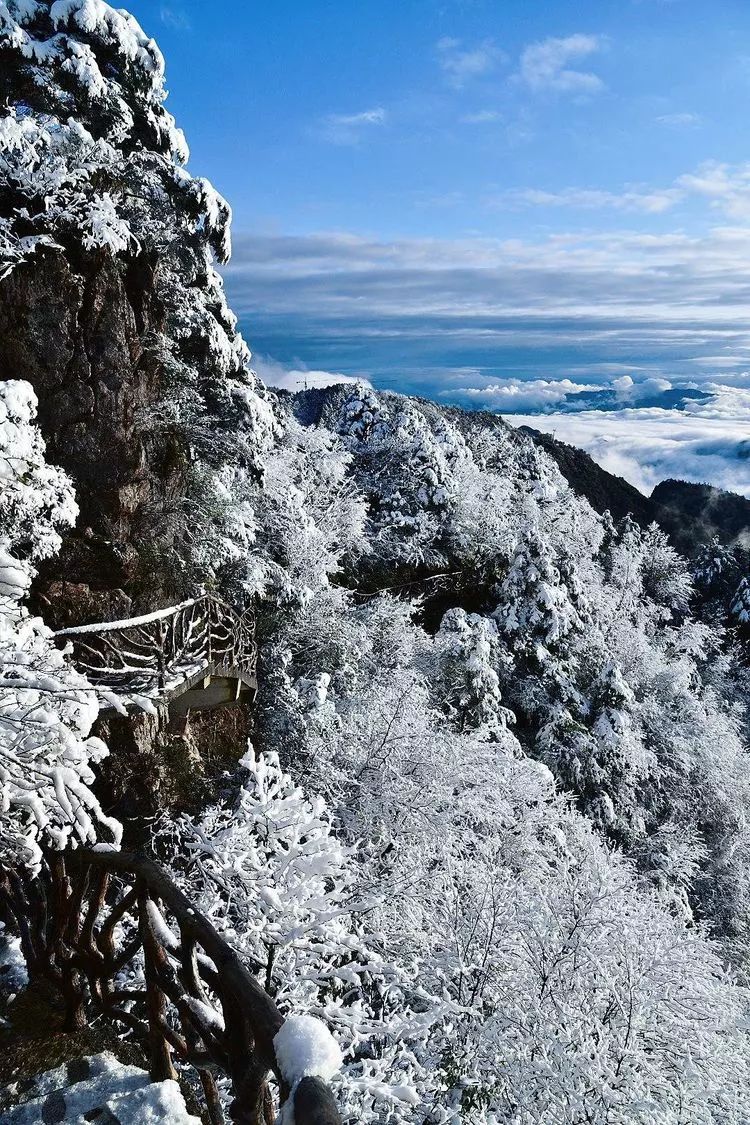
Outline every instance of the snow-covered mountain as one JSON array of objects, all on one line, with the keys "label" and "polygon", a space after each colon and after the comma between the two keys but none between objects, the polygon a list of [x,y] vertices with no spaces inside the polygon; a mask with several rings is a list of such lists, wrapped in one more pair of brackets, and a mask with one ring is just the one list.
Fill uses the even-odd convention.
[{"label": "snow-covered mountain", "polygon": [[[206,183],[187,174],[183,141],[165,109],[162,56],[131,17],[98,0],[10,0],[0,4],[0,212],[2,371],[0,401],[0,863],[16,882],[42,876],[53,852],[81,843],[145,842],[286,1011],[312,1013],[332,1027],[344,1055],[337,1093],[346,1122],[739,1125],[750,1119],[747,963],[750,893],[750,761],[747,750],[750,599],[743,549],[710,543],[690,565],[658,525],[606,512],[606,479],[596,478],[597,511],[582,480],[568,481],[546,445],[494,418],[354,384],[276,396],[254,375],[214,266],[229,253],[229,208]],[[231,760],[152,715],[134,737],[128,716],[109,723],[109,759],[92,687],[55,645],[49,626],[132,615],[209,588],[255,619],[260,655],[251,748],[236,726]],[[138,823],[107,786],[107,768],[119,770],[120,792],[145,783],[155,804]],[[191,776],[190,798],[164,775],[179,773],[176,738]]]}]

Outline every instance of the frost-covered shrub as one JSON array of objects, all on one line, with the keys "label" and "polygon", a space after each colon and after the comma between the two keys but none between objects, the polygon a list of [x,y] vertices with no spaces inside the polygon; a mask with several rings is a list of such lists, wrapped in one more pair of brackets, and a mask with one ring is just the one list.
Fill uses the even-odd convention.
[{"label": "frost-covered shrub", "polygon": [[[296,1028],[301,1014],[317,1017],[333,1031],[344,1056],[342,1096],[357,1120],[378,1120],[365,1110],[372,1103],[419,1103],[418,1094],[404,1084],[403,1068],[395,1060],[406,1054],[416,1057],[450,1005],[428,994],[420,983],[416,964],[397,963],[387,954],[387,937],[368,928],[367,919],[376,904],[357,890],[357,867],[352,849],[344,847],[334,832],[331,814],[323,798],[305,795],[272,753],[256,755],[251,748],[242,763],[248,774],[235,803],[209,810],[200,820],[183,819],[176,832],[188,861],[178,862],[178,876],[201,909],[255,971]],[[295,1046],[290,1025],[281,1063],[288,1063],[296,1081],[300,1076],[286,1050]]]},{"label": "frost-covered shrub", "polygon": [[104,815],[90,788],[94,775],[92,767],[109,752],[100,740],[88,736],[98,711],[97,697],[83,676],[72,670],[41,619],[30,614],[24,605],[36,563],[52,555],[59,546],[58,528],[73,522],[78,513],[71,485],[64,474],[44,463],[44,446],[34,422],[36,402],[30,385],[20,382],[0,382],[0,863],[38,868],[42,842],[59,849],[74,841],[94,843],[102,825],[107,839],[119,841],[120,825]]}]

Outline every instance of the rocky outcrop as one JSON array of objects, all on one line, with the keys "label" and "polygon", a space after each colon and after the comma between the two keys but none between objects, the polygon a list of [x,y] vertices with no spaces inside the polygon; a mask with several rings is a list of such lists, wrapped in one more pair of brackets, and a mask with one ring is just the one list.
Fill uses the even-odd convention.
[{"label": "rocky outcrop", "polygon": [[39,422],[47,444],[47,459],[65,468],[74,482],[81,513],[75,530],[65,541],[61,555],[41,574],[37,592],[53,625],[69,623],[75,603],[82,614],[77,621],[100,619],[132,602],[147,608],[169,597],[169,578],[153,565],[156,545],[171,533],[168,512],[178,506],[185,490],[186,461],[177,437],[154,425],[155,408],[162,394],[163,370],[157,345],[164,320],[155,282],[160,263],[150,254],[118,259],[105,252],[74,258],[69,250],[45,250],[0,281],[0,379],[22,378],[32,383],[39,400]]},{"label": "rocky outcrop", "polygon": [[103,620],[113,621],[133,616],[132,599],[121,589],[94,589],[87,583],[52,579],[36,594],[46,620],[54,620],[56,628],[69,628],[80,624]]},{"label": "rocky outcrop", "polygon": [[112,711],[101,712],[93,731],[109,745],[110,755],[102,764],[96,793],[105,807],[119,817],[125,825],[125,842],[132,847],[142,846],[154,817],[167,811],[197,811],[219,796],[228,771],[233,772],[251,733],[251,706],[245,702],[204,712],[196,711],[171,722],[167,706],[159,706],[156,713],[131,712],[127,717]]}]

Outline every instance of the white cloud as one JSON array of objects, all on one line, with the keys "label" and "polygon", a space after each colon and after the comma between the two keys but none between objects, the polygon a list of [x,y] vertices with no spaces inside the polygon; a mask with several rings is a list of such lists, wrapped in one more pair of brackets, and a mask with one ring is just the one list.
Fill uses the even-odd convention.
[{"label": "white cloud", "polygon": [[589,411],[576,414],[516,415],[511,420],[514,425],[528,425],[554,434],[561,440],[584,449],[606,470],[623,477],[647,495],[659,481],[672,477],[697,482],[709,482],[719,487],[750,496],[750,389],[713,385],[714,395],[706,402],[687,403],[685,410],[631,408],[613,412]]},{"label": "white cloud", "polygon": [[720,370],[743,367],[747,369],[750,365],[750,356],[746,355],[710,355],[710,356],[691,357],[687,362],[703,367],[711,368]]},{"label": "white cloud", "polygon": [[[568,395],[584,391],[595,391],[600,389],[591,384],[578,384],[566,378],[559,380],[534,379],[526,381],[514,378],[496,380],[482,387],[463,387],[459,394],[469,404],[500,412],[516,413],[523,410],[543,410],[563,403]],[[443,397],[456,397],[455,392],[443,392]]]},{"label": "white cloud", "polygon": [[[680,476],[750,493],[750,226],[719,226],[700,236],[679,231],[651,234],[614,230],[561,233],[536,240],[475,238],[449,240],[418,238],[383,243],[344,233],[301,236],[238,235],[226,282],[232,305],[270,352],[273,339],[294,340],[301,354],[320,357],[315,369],[327,368],[322,375],[303,372],[301,363],[261,372],[272,384],[284,386],[339,381],[335,366],[342,354],[360,357],[366,347],[372,371],[398,371],[399,387],[514,415],[514,420],[556,430],[561,438],[588,449],[603,465],[647,491],[664,476]],[[562,385],[544,371],[546,360],[564,355],[572,358]],[[681,387],[711,393],[710,404],[691,401],[671,410]],[[524,386],[515,358],[536,376]],[[574,415],[573,408],[599,406]],[[476,366],[464,368],[469,353]]]},{"label": "white cloud", "polygon": [[522,82],[535,92],[554,92],[578,94],[595,93],[603,88],[603,82],[596,74],[571,68],[568,64],[584,59],[600,50],[604,40],[598,35],[575,34],[564,38],[551,37],[527,46],[522,53],[520,62],[519,75]]},{"label": "white cloud", "polygon": [[629,355],[643,354],[643,347],[665,343],[688,350],[687,355],[716,354],[731,344],[734,354],[746,354],[750,345],[750,328],[747,311],[750,282],[750,228],[718,227],[704,235],[689,235],[681,231],[655,234],[613,230],[560,233],[535,240],[480,238],[448,239],[415,238],[382,243],[346,233],[307,236],[237,236],[233,261],[226,273],[232,301],[239,311],[262,308],[277,315],[313,316],[317,323],[347,320],[370,333],[429,337],[450,332],[467,338],[512,332],[519,341],[532,335],[538,343],[549,331],[558,341],[607,340],[610,362],[624,361],[615,345],[627,340]]},{"label": "white cloud", "polygon": [[462,87],[468,82],[486,75],[493,71],[505,58],[504,52],[497,47],[493,40],[488,39],[473,47],[465,47],[461,40],[444,36],[436,45],[439,64],[449,84],[458,89]]},{"label": "white cloud", "polygon": [[254,355],[253,360],[253,368],[266,385],[278,389],[294,391],[331,386],[346,383],[363,383],[370,385],[366,378],[318,370],[308,370],[301,367],[291,368],[278,362],[271,357]]},{"label": "white cloud", "polygon": [[674,187],[657,190],[628,189],[618,192],[595,189],[567,188],[557,191],[549,191],[538,189],[512,189],[495,199],[500,206],[504,202],[533,206],[559,206],[596,210],[607,208],[623,211],[661,214],[675,206],[685,195],[684,191]]},{"label": "white cloud", "polygon": [[639,212],[649,214],[663,214],[687,199],[706,201],[711,210],[720,212],[728,218],[742,222],[750,221],[750,162],[735,165],[710,161],[702,164],[694,171],[680,175],[667,187],[650,188],[643,185],[626,185],[619,191],[592,188],[570,187],[553,190],[534,188],[512,189],[486,199],[487,206],[520,206],[563,207],[594,210],[609,209],[626,212]]},{"label": "white cloud", "polygon": [[676,112],[657,116],[655,119],[657,123],[663,125],[671,127],[688,127],[700,125],[703,119],[701,115],[691,112]]},{"label": "white cloud", "polygon": [[709,161],[704,163],[694,172],[683,175],[675,183],[691,194],[708,198],[712,207],[721,211],[730,218],[742,220],[750,219],[750,162],[737,165]]},{"label": "white cloud", "polygon": [[503,114],[496,110],[490,109],[485,109],[476,112],[467,114],[461,117],[461,122],[467,124],[480,124],[498,122],[503,120]]},{"label": "white cloud", "polygon": [[172,5],[161,5],[159,12],[159,18],[164,25],[179,30],[191,30],[191,23],[186,13],[179,7]]},{"label": "white cloud", "polygon": [[630,375],[623,375],[612,380],[611,386],[618,398],[624,402],[635,403],[673,389],[672,381],[659,377],[649,377],[635,382]]},{"label": "white cloud", "polygon": [[671,381],[657,376],[646,377],[636,382],[630,374],[619,375],[606,384],[599,382],[578,383],[567,377],[555,379],[521,379],[517,377],[494,379],[479,386],[466,383],[473,377],[482,376],[480,371],[468,369],[463,372],[453,373],[451,390],[441,391],[441,397],[461,401],[464,405],[513,414],[529,411],[544,413],[560,411],[582,413],[594,409],[601,412],[649,402],[653,405],[665,393],[675,389]]},{"label": "white cloud", "polygon": [[387,112],[381,107],[377,107],[360,112],[349,114],[329,114],[320,121],[320,130],[325,139],[334,144],[343,145],[353,145],[358,143],[366,131],[373,127],[383,126],[387,119]]}]

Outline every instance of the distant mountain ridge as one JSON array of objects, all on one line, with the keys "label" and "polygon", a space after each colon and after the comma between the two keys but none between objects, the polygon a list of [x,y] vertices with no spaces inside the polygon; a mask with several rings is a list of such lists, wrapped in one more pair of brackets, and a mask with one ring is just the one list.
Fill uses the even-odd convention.
[{"label": "distant mountain ridge", "polygon": [[619,410],[633,408],[655,408],[683,410],[688,402],[707,402],[711,397],[710,393],[693,388],[673,387],[656,390],[649,394],[638,393],[638,397],[629,396],[614,388],[576,391],[568,394],[563,402],[556,406],[556,410],[565,413],[577,413],[583,410]]},{"label": "distant mountain ridge", "polygon": [[563,442],[549,434],[524,426],[519,429],[529,436],[551,456],[575,491],[586,497],[593,508],[601,514],[608,509],[614,519],[618,520],[629,514],[643,527],[655,522],[660,522],[658,504],[624,479],[606,471],[585,451]]},{"label": "distant mountain ridge", "polygon": [[655,522],[667,531],[675,546],[689,558],[703,545],[717,538],[723,543],[747,546],[750,541],[750,500],[740,495],[719,489],[713,486],[672,479],[663,480],[653,490],[649,498],[625,480],[601,468],[587,452],[525,425],[520,428],[552,457],[574,490],[585,497],[598,513],[609,510],[615,520],[629,514],[643,527]]},{"label": "distant mountain ridge", "polygon": [[750,498],[717,488],[709,484],[695,483],[669,478],[659,483],[652,492],[651,500],[657,505],[660,523],[675,539],[679,539],[683,528],[689,525],[694,533],[706,541],[716,536],[724,543],[750,547]]},{"label": "distant mountain ridge", "polygon": [[[448,406],[415,396],[409,396],[423,410],[449,418],[461,431],[478,430],[518,433],[530,438],[552,458],[575,492],[586,498],[597,513],[608,511],[616,521],[630,515],[642,528],[656,522],[668,533],[674,544],[685,556],[692,557],[705,544],[717,538],[723,543],[747,546],[750,541],[750,499],[707,485],[671,479],[660,482],[648,497],[623,478],[606,471],[585,451],[529,426],[513,427],[500,415],[489,411],[470,411],[454,406]],[[325,425],[351,390],[350,384],[338,384],[299,392],[276,391],[282,401],[287,403],[303,425]]]}]

